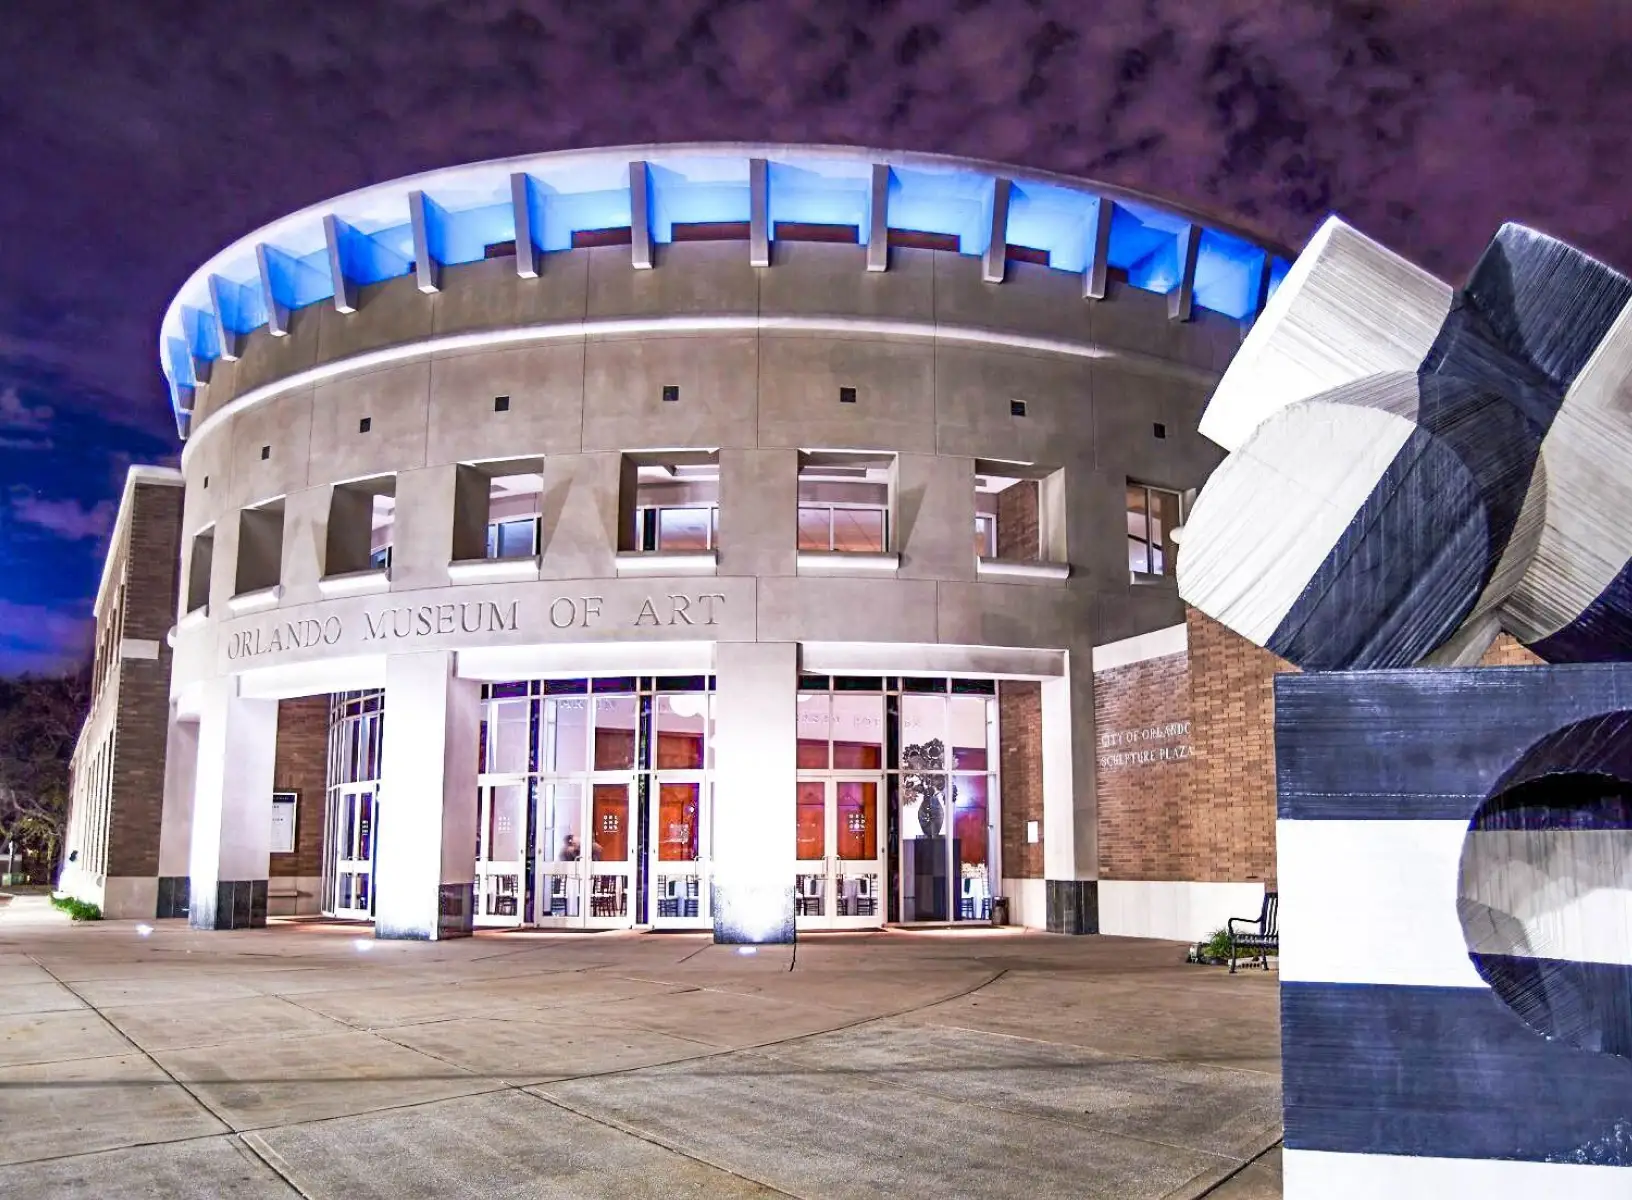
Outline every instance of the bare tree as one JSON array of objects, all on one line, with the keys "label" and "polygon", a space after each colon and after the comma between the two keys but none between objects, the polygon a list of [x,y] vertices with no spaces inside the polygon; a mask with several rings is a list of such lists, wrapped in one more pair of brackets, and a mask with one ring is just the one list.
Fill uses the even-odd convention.
[{"label": "bare tree", "polygon": [[0,681],[0,843],[14,843],[29,857],[37,857],[50,873],[54,868],[63,843],[68,815],[69,765],[88,703],[89,682],[85,672],[59,677],[24,677]]}]

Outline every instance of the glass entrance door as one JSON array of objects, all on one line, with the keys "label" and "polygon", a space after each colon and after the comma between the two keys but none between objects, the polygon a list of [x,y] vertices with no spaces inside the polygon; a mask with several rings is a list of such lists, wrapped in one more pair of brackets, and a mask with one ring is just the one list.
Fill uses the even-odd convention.
[{"label": "glass entrance door", "polygon": [[543,927],[572,928],[614,928],[632,924],[634,868],[632,781],[626,777],[615,780],[595,780],[587,786],[575,781],[540,781],[536,796],[536,854],[533,890],[533,923]]},{"label": "glass entrance door", "polygon": [[348,919],[373,920],[374,892],[372,881],[378,833],[378,801],[376,784],[341,787],[331,794],[330,828],[336,832],[332,843],[334,854],[332,916]]},{"label": "glass entrance door", "polygon": [[866,928],[883,924],[884,846],[880,818],[881,778],[873,776],[798,781],[796,804],[796,919],[799,929]]},{"label": "glass entrance door", "polygon": [[483,785],[479,790],[477,858],[475,863],[477,904],[474,923],[479,926],[517,926],[524,920],[522,882],[527,813],[527,784],[523,781]]},{"label": "glass entrance door", "polygon": [[710,789],[705,787],[700,775],[659,774],[654,778],[649,843],[651,850],[651,922],[654,928],[698,928],[707,926],[710,920],[707,868],[708,832],[711,828]]}]

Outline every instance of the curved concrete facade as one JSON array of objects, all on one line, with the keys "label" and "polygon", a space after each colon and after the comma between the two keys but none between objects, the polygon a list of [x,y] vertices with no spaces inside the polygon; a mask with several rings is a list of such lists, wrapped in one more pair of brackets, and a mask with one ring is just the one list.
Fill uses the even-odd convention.
[{"label": "curved concrete facade", "polygon": [[[1182,495],[1202,485],[1220,453],[1195,431],[1205,399],[1240,341],[1241,321],[1192,303],[1196,253],[1166,295],[1130,283],[1140,267],[1101,270],[1104,299],[1084,298],[1095,269],[1061,270],[1002,230],[1017,184],[975,165],[955,169],[987,179],[992,240],[978,253],[892,226],[888,204],[861,210],[869,227],[771,221],[764,148],[687,149],[687,161],[740,162],[748,184],[746,223],[672,221],[665,242],[636,214],[629,227],[559,251],[489,243],[480,261],[438,262],[416,206],[417,256],[405,274],[358,286],[341,271],[328,297],[294,308],[265,288],[277,319],[240,333],[217,312],[218,356],[188,363],[181,607],[173,636],[172,706],[199,746],[188,864],[161,864],[161,874],[191,874],[195,925],[232,926],[208,901],[218,887],[266,878],[262,817],[278,698],[384,688],[387,719],[379,810],[421,830],[423,846],[381,843],[377,894],[397,880],[393,921],[406,937],[458,933],[458,920],[437,922],[438,889],[470,882],[461,847],[477,820],[457,815],[478,783],[458,757],[475,755],[483,682],[604,674],[712,676],[716,707],[712,758],[714,883],[738,867],[770,890],[792,863],[763,861],[794,834],[795,702],[802,675],[974,678],[1039,684],[1042,880],[1022,884],[1011,862],[991,885],[1020,920],[1081,926],[1096,876],[1091,648],[1183,620],[1170,569],[1130,572],[1128,485]],[[714,481],[717,521],[707,548],[668,553],[642,542],[636,512],[652,476]],[[866,486],[886,533],[861,552],[812,550],[801,512],[844,490]],[[537,522],[533,554],[489,559],[483,532],[506,504]],[[1004,519],[998,497],[1017,486],[1031,501]],[[998,531],[983,550],[972,536],[983,512]],[[1177,253],[1204,232],[1178,216]],[[494,480],[527,479],[520,502]],[[390,565],[379,565],[383,509]],[[1264,291],[1275,259],[1260,251]]]}]

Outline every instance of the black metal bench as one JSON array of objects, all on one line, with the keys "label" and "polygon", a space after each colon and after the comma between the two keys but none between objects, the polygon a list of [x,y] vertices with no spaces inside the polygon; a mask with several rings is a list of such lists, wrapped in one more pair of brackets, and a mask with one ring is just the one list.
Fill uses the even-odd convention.
[{"label": "black metal bench", "polygon": [[[1256,951],[1257,963],[1268,971],[1267,952],[1273,950],[1278,951],[1278,892],[1266,891],[1258,919],[1230,918],[1227,923],[1230,943],[1230,972],[1235,974],[1240,950]],[[1243,932],[1237,933],[1237,925],[1243,927]]]}]

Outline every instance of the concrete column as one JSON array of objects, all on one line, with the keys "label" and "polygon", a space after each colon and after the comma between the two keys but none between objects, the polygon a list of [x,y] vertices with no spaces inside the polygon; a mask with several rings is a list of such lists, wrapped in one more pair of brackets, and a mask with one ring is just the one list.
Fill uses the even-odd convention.
[{"label": "concrete column", "polygon": [[480,684],[453,677],[454,653],[440,651],[387,656],[384,696],[384,739],[375,868],[377,938],[430,940],[470,935],[474,911],[474,859],[476,843]]},{"label": "concrete column", "polygon": [[453,554],[457,464],[445,464],[401,473],[397,476],[391,580],[393,590],[410,590],[429,587],[448,587],[448,566]]},{"label": "concrete column", "polygon": [[724,575],[788,576],[796,573],[798,452],[791,449],[725,449],[720,450],[720,516],[719,535],[720,573]]},{"label": "concrete column", "polygon": [[716,649],[716,692],[713,897],[716,942],[738,943],[786,942],[792,940],[794,923],[793,895],[796,842],[796,715],[798,648],[794,643],[721,643]]},{"label": "concrete column", "polygon": [[158,865],[158,895],[156,915],[160,919],[187,916],[189,901],[189,882],[193,808],[196,789],[200,725],[198,721],[179,719],[172,703],[167,735]]},{"label": "concrete column", "polygon": [[1045,680],[1041,687],[1044,869],[1047,901],[1047,928],[1053,933],[1098,933],[1097,882],[1097,808],[1093,721],[1093,679],[1087,654],[1070,654],[1065,677]]},{"label": "concrete column", "polygon": [[246,699],[238,695],[236,678],[226,677],[205,682],[197,734],[196,785],[191,824],[189,920],[193,928],[208,930],[265,926],[277,723],[277,701]]}]

